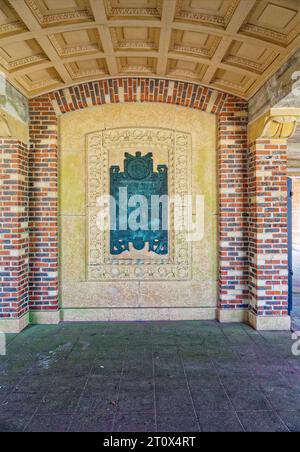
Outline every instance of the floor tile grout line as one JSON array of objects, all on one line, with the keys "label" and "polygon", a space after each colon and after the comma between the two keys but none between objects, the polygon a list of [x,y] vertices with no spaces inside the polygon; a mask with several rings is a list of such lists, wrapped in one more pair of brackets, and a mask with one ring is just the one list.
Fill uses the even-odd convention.
[{"label": "floor tile grout line", "polygon": [[[97,358],[94,358],[93,362],[91,365],[90,371],[89,371],[84,385],[82,391],[75,408],[73,413],[71,416],[70,422],[68,427],[67,432],[69,432],[71,428],[73,421],[78,409],[80,403],[82,399],[83,395],[85,391],[91,375],[94,367],[93,367],[95,362]],[[74,350],[75,346],[79,343],[80,339],[83,334],[84,333],[80,334],[72,349],[72,351]]]},{"label": "floor tile grout line", "polygon": [[197,413],[193,397],[186,371],[184,365],[184,364],[180,350],[178,350],[178,354],[179,354],[184,373],[187,386],[193,409],[195,419],[198,427],[198,431],[201,432],[203,431]]},{"label": "floor tile grout line", "polygon": [[279,414],[278,410],[276,408],[271,401],[266,393],[266,392],[263,388],[261,389],[265,397],[269,404],[272,409],[273,415],[274,413],[287,429],[288,432],[291,432],[288,426]]},{"label": "floor tile grout line", "polygon": [[224,384],[218,372],[218,370],[212,358],[211,362],[217,373],[220,384],[222,387],[231,406],[232,406],[233,410],[236,415],[240,425],[242,428],[244,433],[245,432],[246,432],[245,428],[238,414],[238,412],[235,407],[228,393],[227,389]]},{"label": "floor tile grout line", "polygon": [[[264,389],[260,384],[259,389],[262,393],[267,401],[271,409],[271,410],[267,412],[271,412],[277,416],[278,418],[283,424],[287,429],[288,432],[290,432],[290,430],[288,426],[281,417],[276,409],[270,400],[265,389]],[[252,377],[254,381],[256,377],[253,371],[249,371]],[[262,335],[261,337],[263,337]],[[282,374],[281,375],[282,377]]]},{"label": "floor tile grout line", "polygon": [[[259,347],[259,346],[255,341],[253,338],[255,336],[254,334],[250,335],[249,332],[247,325],[243,324],[242,329],[243,327],[243,329],[246,333],[247,335],[256,346]],[[261,335],[259,331],[255,331],[257,332],[259,337],[263,339],[263,341],[267,343],[266,339]]]},{"label": "floor tile grout line", "polygon": [[38,411],[39,407],[42,402],[42,398],[40,403],[36,408],[34,412],[27,423],[24,426],[24,427],[22,431],[25,432],[28,427],[31,423]]},{"label": "floor tile grout line", "polygon": [[115,408],[112,422],[111,432],[115,432],[115,428],[116,418],[119,411],[118,405],[119,401],[121,388],[123,376],[124,374],[125,358],[127,354],[128,349],[128,345],[126,343],[123,354],[122,367],[119,382],[117,393],[116,406],[116,410]]}]

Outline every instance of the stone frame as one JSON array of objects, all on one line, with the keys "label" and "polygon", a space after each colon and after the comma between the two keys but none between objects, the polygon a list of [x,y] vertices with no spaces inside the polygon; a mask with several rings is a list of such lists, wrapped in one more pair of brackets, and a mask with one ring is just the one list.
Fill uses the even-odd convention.
[{"label": "stone frame", "polygon": [[[109,234],[105,231],[101,232],[97,226],[97,200],[100,196],[109,194],[109,153],[117,145],[119,150],[142,150],[144,145],[146,150],[157,149],[163,147],[168,152],[169,160],[169,190],[170,196],[178,195],[184,196],[192,193],[191,179],[187,176],[191,173],[192,134],[161,128],[129,127],[103,130],[87,135],[87,244],[87,281],[134,280],[184,280],[192,280],[192,259],[191,244],[186,241],[185,231],[175,232],[174,224],[170,224],[170,250],[168,259],[163,258],[135,259],[121,259],[111,258],[108,253]],[[172,210],[170,218],[174,217]]]}]

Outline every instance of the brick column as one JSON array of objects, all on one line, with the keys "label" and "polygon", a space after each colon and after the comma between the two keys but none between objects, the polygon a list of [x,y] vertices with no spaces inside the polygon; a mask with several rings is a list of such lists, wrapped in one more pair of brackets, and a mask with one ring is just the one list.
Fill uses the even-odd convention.
[{"label": "brick column", "polygon": [[249,277],[250,304],[249,321],[252,326],[259,330],[290,330],[291,322],[288,312],[288,234],[287,211],[287,156],[288,150],[286,137],[293,135],[298,118],[290,116],[292,113],[288,108],[285,115],[282,110],[274,110],[268,113],[251,126],[249,135],[251,141],[249,155]]},{"label": "brick column", "polygon": [[247,319],[248,313],[248,270],[248,222],[247,217],[248,207],[247,188],[248,180],[247,176],[248,172],[247,167],[248,137],[247,132],[248,120],[247,105],[244,101],[237,102],[235,98],[229,97],[224,106],[219,116],[219,148],[218,152],[219,166],[219,232],[220,236],[219,259],[220,270],[219,289],[220,296],[219,303],[218,317],[221,322],[241,322]]},{"label": "brick column", "polygon": [[30,148],[29,161],[30,165],[29,182],[29,192],[30,196],[29,211],[30,245],[30,259],[29,288],[31,319],[32,323],[57,323],[59,319],[58,280],[58,197],[58,131],[57,118],[48,96],[46,95],[30,101]]},{"label": "brick column", "polygon": [[28,149],[26,145],[14,139],[0,139],[0,207],[1,211],[0,220],[0,314],[0,332],[20,332],[29,322],[28,309]]},{"label": "brick column", "polygon": [[288,316],[288,240],[287,217],[287,145],[286,141],[279,142],[275,140],[258,140],[250,145],[249,166],[249,198],[250,202],[249,209],[249,249],[250,271],[249,283],[250,295],[250,322],[256,329],[290,329],[290,320]]}]

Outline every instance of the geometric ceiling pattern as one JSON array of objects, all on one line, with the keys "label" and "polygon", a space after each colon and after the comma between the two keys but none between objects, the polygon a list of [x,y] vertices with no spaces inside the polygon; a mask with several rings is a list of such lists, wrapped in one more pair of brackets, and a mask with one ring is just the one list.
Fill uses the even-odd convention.
[{"label": "geometric ceiling pattern", "polygon": [[264,83],[300,46],[300,0],[72,0],[0,0],[0,69],[16,87],[29,97],[76,83],[117,76],[135,76],[162,77],[199,83],[249,99]]}]

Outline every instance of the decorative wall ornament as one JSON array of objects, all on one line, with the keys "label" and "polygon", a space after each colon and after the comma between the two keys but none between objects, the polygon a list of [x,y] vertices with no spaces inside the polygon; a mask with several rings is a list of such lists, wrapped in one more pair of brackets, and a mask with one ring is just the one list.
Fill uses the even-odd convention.
[{"label": "decorative wall ornament", "polygon": [[7,118],[7,114],[3,111],[0,110],[0,137],[3,138],[7,138],[12,136],[12,135],[8,122]]},{"label": "decorative wall ornament", "polygon": [[254,143],[257,139],[287,139],[292,137],[296,131],[300,118],[300,108],[273,108],[250,124],[249,129],[249,139],[250,143]]},{"label": "decorative wall ornament", "polygon": [[134,153],[137,149],[144,154],[151,151],[154,155],[162,150],[168,157],[168,191],[171,197],[177,195],[182,197],[191,193],[191,154],[192,150],[191,135],[166,129],[154,128],[128,128],[124,129],[114,129],[97,132],[87,136],[87,229],[88,233],[87,244],[88,248],[87,253],[88,259],[87,280],[92,281],[127,280],[190,280],[192,276],[191,268],[192,262],[191,248],[190,243],[186,241],[186,235],[184,231],[175,231],[174,218],[174,205],[170,209],[169,252],[167,256],[160,256],[154,253],[148,253],[140,258],[133,256],[119,257],[110,255],[110,239],[109,226],[100,231],[97,225],[97,217],[100,211],[96,201],[102,196],[110,194],[110,179],[109,175],[110,161],[110,154],[118,152],[122,159],[125,152]]},{"label": "decorative wall ornament", "polygon": [[285,138],[289,138],[293,136],[295,132],[298,125],[298,116],[272,116],[267,118],[261,137],[262,138],[274,138],[278,139]]}]

